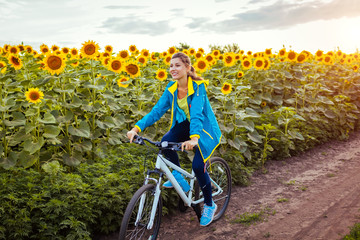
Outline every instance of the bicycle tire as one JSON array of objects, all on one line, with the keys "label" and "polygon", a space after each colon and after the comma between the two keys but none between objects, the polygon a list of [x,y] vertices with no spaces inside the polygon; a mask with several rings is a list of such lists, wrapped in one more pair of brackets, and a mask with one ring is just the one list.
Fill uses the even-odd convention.
[{"label": "bicycle tire", "polygon": [[[159,231],[160,227],[162,212],[162,200],[161,195],[158,202],[157,211],[155,216],[154,223],[152,229],[146,229],[150,217],[154,196],[156,186],[153,184],[146,184],[137,190],[130,201],[125,211],[122,221],[119,234],[119,240],[142,239],[156,239]],[[135,222],[141,197],[144,194],[146,194],[145,202],[142,215],[139,224],[135,227]]]},{"label": "bicycle tire", "polygon": [[[221,194],[213,197],[213,201],[217,204],[217,210],[213,219],[213,222],[221,218],[225,212],[229,203],[231,195],[231,189],[232,181],[230,168],[225,160],[219,157],[214,157],[206,162],[206,168],[209,175],[223,190]],[[202,196],[198,182],[196,182],[195,189],[195,200],[200,199]],[[212,191],[213,193],[218,190],[214,188],[214,184],[212,184]],[[209,166],[211,161],[211,167]],[[203,203],[200,204],[203,205]]]}]

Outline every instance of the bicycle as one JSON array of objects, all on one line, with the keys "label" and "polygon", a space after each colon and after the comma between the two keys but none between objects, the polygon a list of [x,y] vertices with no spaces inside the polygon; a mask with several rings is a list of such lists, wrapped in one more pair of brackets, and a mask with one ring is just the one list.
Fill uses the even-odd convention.
[{"label": "bicycle", "polygon": [[[147,145],[145,141],[159,148],[156,160],[155,169],[147,171],[143,186],[136,191],[129,203],[125,211],[122,221],[119,234],[119,240],[128,239],[156,239],[160,228],[162,212],[161,184],[164,174],[170,181],[182,200],[186,208],[192,206],[200,222],[201,214],[201,208],[200,204],[203,203],[204,199],[198,183],[197,183],[194,171],[190,173],[174,164],[168,160],[162,155],[162,151],[168,149],[177,151],[181,151],[181,143],[169,142],[154,142],[149,139],[137,135],[133,142],[142,145]],[[230,169],[225,160],[219,157],[214,157],[205,163],[212,183],[212,192],[213,200],[218,206],[213,221],[220,219],[225,212],[230,200],[231,192],[231,176]],[[183,174],[185,178],[190,179],[190,190],[185,193],[171,172],[169,167]],[[158,174],[158,179],[149,176],[153,174]],[[155,183],[149,183],[150,181]]]}]

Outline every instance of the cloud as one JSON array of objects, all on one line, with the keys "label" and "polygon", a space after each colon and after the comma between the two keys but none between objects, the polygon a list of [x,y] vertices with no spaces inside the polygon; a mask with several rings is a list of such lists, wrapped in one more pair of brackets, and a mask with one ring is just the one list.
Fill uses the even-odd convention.
[{"label": "cloud", "polygon": [[161,35],[173,32],[175,30],[167,23],[169,22],[164,20],[162,21],[157,21],[153,22],[145,20],[141,18],[135,18],[134,16],[128,17],[115,17],[109,18],[103,22],[101,27],[106,29],[113,33],[136,34],[155,36]]},{"label": "cloud", "polygon": [[285,29],[295,25],[321,20],[327,20],[336,19],[344,17],[353,17],[360,16],[360,3],[356,0],[335,0],[326,3],[319,0],[315,0],[310,2],[288,1],[280,0],[272,5],[265,6],[254,10],[251,10],[233,15],[231,19],[216,22],[204,21],[198,21],[198,18],[193,18],[191,23],[186,26],[199,32],[209,31],[212,32],[229,32],[227,33],[242,31],[267,30],[270,29]]},{"label": "cloud", "polygon": [[147,6],[132,6],[126,5],[128,6],[116,5],[107,5],[109,6],[104,6],[104,8],[109,9],[128,9],[126,10],[131,9],[140,9],[147,8]]},{"label": "cloud", "polygon": [[169,11],[173,13],[171,14],[173,18],[176,17],[183,17],[184,15],[185,9],[181,8],[174,8],[176,9],[172,9]]}]

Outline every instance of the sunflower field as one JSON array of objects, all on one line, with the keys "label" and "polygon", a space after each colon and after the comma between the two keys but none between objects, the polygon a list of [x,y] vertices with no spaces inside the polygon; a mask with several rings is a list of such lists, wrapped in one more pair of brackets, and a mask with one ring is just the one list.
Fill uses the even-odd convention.
[{"label": "sunflower field", "polygon": [[[215,154],[224,157],[230,164],[235,184],[245,184],[254,169],[262,167],[268,159],[282,159],[334,138],[346,139],[349,133],[358,127],[360,112],[359,90],[360,76],[358,72],[360,61],[358,52],[349,54],[338,50],[326,52],[319,50],[314,53],[307,51],[297,52],[283,48],[276,52],[269,48],[262,52],[228,51],[214,47],[208,53],[202,49],[170,47],[162,52],[151,52],[146,49],[139,50],[135,45],[115,53],[109,44],[101,49],[97,43],[90,40],[83,43],[81,49],[41,45],[39,52],[27,45],[5,45],[0,48],[0,196],[0,201],[5,203],[0,209],[0,239],[18,239],[34,236],[38,239],[59,238],[89,239],[96,232],[112,232],[119,226],[122,213],[129,199],[128,193],[135,191],[142,177],[136,178],[142,170],[138,147],[134,150],[126,142],[125,133],[142,117],[149,112],[160,97],[171,77],[168,70],[172,54],[181,51],[189,55],[196,72],[209,82],[208,95],[223,134],[222,142]],[[168,130],[168,114],[143,132],[145,136],[158,140]],[[66,201],[76,195],[84,202],[75,206]],[[57,188],[52,190],[36,189],[43,181]],[[61,198],[66,191],[68,198]]]}]

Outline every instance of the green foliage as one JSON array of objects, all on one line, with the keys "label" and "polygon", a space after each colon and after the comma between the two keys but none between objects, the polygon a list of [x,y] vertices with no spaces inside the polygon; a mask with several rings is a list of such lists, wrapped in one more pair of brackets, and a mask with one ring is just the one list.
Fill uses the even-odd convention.
[{"label": "green foliage", "polygon": [[61,166],[57,161],[52,161],[42,166],[46,173],[40,173],[33,169],[14,168],[10,171],[2,171],[0,175],[0,200],[2,204],[0,208],[0,239],[91,239],[92,234],[99,232],[108,233],[118,229],[125,208],[135,190],[141,185],[143,178],[144,165],[143,158],[147,154],[141,149],[128,145],[120,145],[120,146],[101,161],[90,164],[85,163],[80,165],[72,172],[68,174],[66,167]]},{"label": "green foliage", "polygon": [[360,238],[360,223],[355,224],[352,228],[351,227],[350,234],[346,235],[343,239],[344,240],[359,240]]}]

